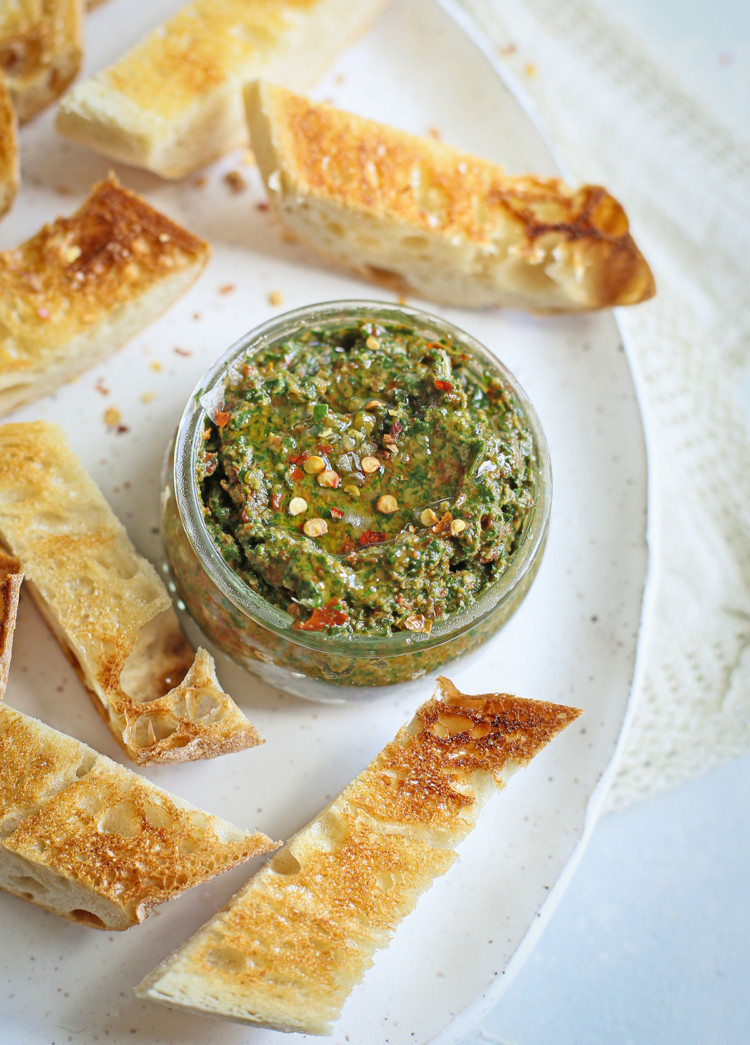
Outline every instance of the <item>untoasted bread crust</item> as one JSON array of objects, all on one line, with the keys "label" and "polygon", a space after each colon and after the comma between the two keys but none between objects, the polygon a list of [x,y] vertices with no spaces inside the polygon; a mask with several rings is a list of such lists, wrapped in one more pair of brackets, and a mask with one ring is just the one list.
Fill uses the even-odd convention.
[{"label": "untoasted bread crust", "polygon": [[455,861],[454,848],[473,826],[484,799],[504,782],[504,776],[533,757],[553,737],[581,713],[576,709],[497,694],[471,697],[459,693],[447,679],[440,679],[435,694],[372,762],[316,819],[300,831],[223,910],[135,988],[139,995],[174,1007],[282,1030],[325,1035],[349,993],[402,918],[412,910],[422,892]]},{"label": "untoasted bread crust", "polygon": [[136,552],[125,531],[72,450],[59,426],[43,422],[0,425],[0,539],[24,565],[27,582],[50,626],[75,665],[94,702],[127,754],[140,765],[206,758],[251,747],[263,742],[255,729],[218,684],[212,658],[203,650],[194,653],[181,631],[168,594],[153,567]]},{"label": "untoasted bread crust", "polygon": [[247,86],[245,96],[251,140],[271,201],[283,221],[329,259],[352,268],[360,276],[403,293],[413,293],[451,305],[499,305],[539,311],[574,311],[637,303],[654,294],[653,275],[629,233],[627,217],[621,205],[599,186],[569,187],[559,179],[525,175],[511,178],[494,164],[428,138],[421,138],[260,82]]},{"label": "untoasted bread crust", "polygon": [[110,178],[96,185],[80,209],[70,217],[61,217],[19,247],[0,255],[0,414],[50,390],[112,352],[163,311],[198,275],[210,256],[209,246]]},{"label": "untoasted bread crust", "polygon": [[14,202],[19,186],[18,140],[15,114],[13,109],[5,75],[0,68],[0,217],[8,211]]},{"label": "untoasted bread crust", "polygon": [[212,877],[275,846],[263,833],[244,831],[181,800],[74,739],[3,705],[0,709],[0,887],[74,921],[104,929],[124,929],[143,920],[153,907]]},{"label": "untoasted bread crust", "polygon": [[8,678],[9,667],[11,658],[13,637],[17,614],[20,587],[23,577],[21,562],[0,550],[0,701],[3,700]]},{"label": "untoasted bread crust", "polygon": [[80,67],[83,51],[82,36],[83,0],[41,0],[37,3],[21,2],[0,6],[0,67],[6,71],[13,103],[18,119],[22,123],[30,119],[60,96],[76,75]]},{"label": "untoasted bread crust", "polygon": [[166,178],[179,178],[248,141],[240,88],[249,80],[264,75],[277,75],[299,89],[313,81],[352,37],[361,33],[388,0],[277,0],[272,4],[259,0],[193,0],[113,65],[75,87],[62,101],[56,127],[62,135],[120,161],[148,169]]}]

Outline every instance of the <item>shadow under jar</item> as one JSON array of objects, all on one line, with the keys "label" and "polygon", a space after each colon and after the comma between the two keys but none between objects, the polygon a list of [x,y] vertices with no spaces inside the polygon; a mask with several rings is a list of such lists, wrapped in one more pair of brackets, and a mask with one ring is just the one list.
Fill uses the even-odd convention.
[{"label": "shadow under jar", "polygon": [[298,696],[321,700],[350,700],[373,694],[373,689],[418,679],[471,652],[493,635],[517,609],[537,573],[548,530],[552,483],[546,441],[534,409],[511,373],[474,338],[442,319],[408,307],[368,301],[337,301],[305,307],[271,320],[239,339],[206,373],[187,403],[167,458],[162,496],[162,529],[168,565],[176,591],[191,616],[212,641],[249,671]]}]

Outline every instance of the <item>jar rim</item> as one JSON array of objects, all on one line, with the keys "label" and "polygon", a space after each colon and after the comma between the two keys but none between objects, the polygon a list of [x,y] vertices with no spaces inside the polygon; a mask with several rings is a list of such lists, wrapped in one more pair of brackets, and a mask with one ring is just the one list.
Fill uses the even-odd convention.
[{"label": "jar rim", "polygon": [[[411,650],[436,648],[474,627],[513,595],[544,546],[551,511],[552,477],[548,446],[538,415],[521,385],[504,364],[472,335],[443,318],[410,306],[368,299],[340,299],[303,306],[268,320],[239,337],[202,376],[191,393],[178,424],[173,456],[173,489],[182,526],[194,552],[210,580],[236,609],[286,640],[314,650],[356,658],[394,655]],[[510,387],[529,425],[536,454],[534,501],[520,541],[502,575],[485,587],[470,605],[435,622],[429,635],[403,630],[386,635],[337,635],[293,629],[294,617],[260,597],[227,564],[210,535],[201,508],[195,477],[199,440],[208,411],[218,405],[218,397],[237,359],[256,353],[305,327],[371,318],[377,321],[406,322],[428,337],[449,337],[488,367]]]}]

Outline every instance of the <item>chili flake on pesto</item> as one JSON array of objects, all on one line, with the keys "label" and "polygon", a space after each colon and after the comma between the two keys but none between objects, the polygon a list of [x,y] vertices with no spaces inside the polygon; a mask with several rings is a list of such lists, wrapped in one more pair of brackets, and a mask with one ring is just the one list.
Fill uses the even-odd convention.
[{"label": "chili flake on pesto", "polygon": [[207,528],[229,566],[261,597],[294,616],[297,629],[380,635],[403,629],[428,633],[434,622],[465,607],[505,570],[532,508],[535,456],[530,428],[510,389],[448,338],[430,341],[406,325],[353,321],[334,328],[309,329],[296,337],[266,348],[237,367],[223,389],[223,402],[206,422],[197,467],[199,494]]}]

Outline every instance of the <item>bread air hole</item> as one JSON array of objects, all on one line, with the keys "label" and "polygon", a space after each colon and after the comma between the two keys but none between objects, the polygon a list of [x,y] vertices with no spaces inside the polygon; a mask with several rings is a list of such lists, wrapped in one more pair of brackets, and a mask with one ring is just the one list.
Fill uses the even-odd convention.
[{"label": "bread air hole", "polygon": [[153,827],[159,829],[165,829],[170,827],[173,822],[173,817],[162,807],[155,805],[148,805],[145,810],[145,817],[148,823]]},{"label": "bread air hole", "polygon": [[75,773],[76,779],[82,779],[90,772],[96,760],[96,754],[92,752],[83,755]]},{"label": "bread air hole", "polygon": [[437,719],[432,726],[432,731],[435,736],[442,739],[446,739],[461,733],[471,731],[473,724],[472,720],[460,715],[452,715],[444,714]]},{"label": "bread air hole", "polygon": [[102,919],[93,913],[84,909],[74,909],[69,912],[69,917],[78,923],[90,926],[96,928],[105,928],[105,924]]},{"label": "bread air hole", "polygon": [[276,873],[282,875],[291,875],[299,873],[301,869],[301,865],[291,851],[287,849],[283,849],[274,856],[270,862],[271,869]]},{"label": "bread air hole", "polygon": [[132,731],[132,742],[139,748],[149,747],[174,733],[177,727],[178,723],[169,716],[163,717],[143,715],[137,719]]},{"label": "bread air hole", "polygon": [[334,809],[329,809],[320,817],[312,829],[316,838],[317,843],[330,851],[337,850],[349,832],[349,821]]},{"label": "bread air hole", "polygon": [[8,882],[8,888],[16,892],[18,896],[26,900],[33,900],[41,897],[45,895],[47,891],[46,887],[31,876],[23,875],[24,876],[11,877]]},{"label": "bread air hole", "polygon": [[211,965],[224,972],[239,972],[243,971],[247,963],[247,959],[243,952],[237,948],[229,946],[222,946],[209,951],[206,955],[206,961]]},{"label": "bread air hole", "polygon": [[219,711],[220,705],[216,698],[208,691],[198,694],[198,700],[197,705],[192,712],[190,717],[192,721],[198,721],[212,717]]},{"label": "bread air hole", "polygon": [[392,875],[387,872],[379,872],[377,876],[377,885],[380,890],[384,892],[390,891],[395,886],[395,880]]},{"label": "bread air hole", "polygon": [[132,802],[126,801],[119,803],[108,810],[98,822],[97,827],[100,832],[116,834],[122,837],[133,837],[140,833],[142,826],[141,815]]},{"label": "bread air hole", "polygon": [[179,846],[180,852],[187,857],[197,851],[199,847],[199,843],[197,839],[188,837],[181,840]]}]

